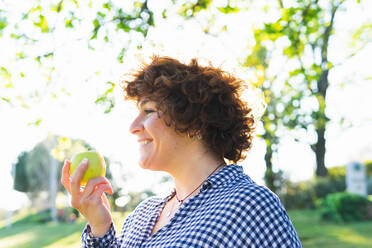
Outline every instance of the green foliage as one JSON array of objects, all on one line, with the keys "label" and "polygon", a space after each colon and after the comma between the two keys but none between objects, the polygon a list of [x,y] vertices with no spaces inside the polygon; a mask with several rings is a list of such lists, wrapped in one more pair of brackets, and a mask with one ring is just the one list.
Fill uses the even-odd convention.
[{"label": "green foliage", "polygon": [[[57,87],[49,87],[48,84],[58,81],[51,77],[57,74],[53,73],[56,68],[49,66],[54,64],[54,54],[58,52],[64,44],[73,42],[70,37],[76,37],[76,41],[81,41],[86,42],[87,46],[94,51],[96,44],[103,44],[94,40],[99,40],[107,43],[116,42],[120,42],[123,48],[118,54],[118,61],[123,62],[124,52],[131,44],[133,36],[136,42],[141,43],[142,41],[136,33],[141,33],[144,39],[147,36],[148,30],[155,25],[153,12],[148,6],[147,1],[132,1],[132,8],[122,8],[120,3],[109,0],[98,3],[91,1],[78,3],[76,0],[68,0],[70,1],[59,0],[49,3],[36,0],[30,0],[27,8],[16,8],[10,7],[6,10],[0,10],[0,35],[7,35],[6,39],[16,39],[14,56],[8,59],[9,63],[14,64],[20,63],[19,66],[13,65],[12,68],[19,68],[30,65],[34,66],[34,61],[38,62],[41,76],[46,80],[46,88],[34,87],[41,97],[49,96],[49,89]],[[26,100],[20,105],[30,107],[30,105],[26,103],[29,98],[29,94],[22,96],[14,90],[10,96],[0,95],[0,100],[14,105],[19,102],[18,97]],[[11,88],[19,82],[11,82],[11,72],[5,69],[7,65],[0,70],[0,76],[9,78],[5,80],[0,80],[0,87]],[[60,34],[65,32],[70,34],[47,46],[41,44],[48,43]],[[109,107],[105,109],[107,114],[110,108],[114,107],[115,102],[109,97],[105,97],[104,101],[110,103]],[[124,43],[122,37],[122,32],[129,33],[126,37]],[[51,72],[46,77],[44,68]],[[84,15],[85,11],[94,15]],[[9,19],[11,13],[14,18]],[[100,100],[96,103],[103,103]],[[19,80],[19,76],[14,79]]]},{"label": "green foliage", "polygon": [[311,209],[315,208],[315,203],[316,197],[313,188],[313,182],[309,181],[304,181],[306,182],[293,183],[287,182],[283,193],[279,194],[279,196],[282,202],[286,209],[306,209],[310,208]]},{"label": "green foliage", "polygon": [[[315,177],[310,180],[301,182],[293,183],[286,181],[284,185],[279,193],[280,197],[287,209],[292,209],[315,208],[317,200],[322,199],[326,197],[330,194],[341,192],[345,192],[346,188],[346,171],[345,166],[336,166],[328,169],[327,177],[323,178]],[[372,194],[372,165],[371,161],[366,161],[365,164],[368,178],[367,182],[368,194]]]},{"label": "green foliage", "polygon": [[4,12],[0,9],[0,38],[2,35],[2,30],[6,28],[8,24],[7,19],[2,13]]},{"label": "green foliage", "polygon": [[275,193],[278,193],[282,188],[286,181],[284,177],[284,174],[282,170],[276,171],[278,172],[272,171],[272,169],[271,168],[267,168],[264,176],[265,184],[269,189]]},{"label": "green foliage", "polygon": [[181,8],[179,10],[180,15],[190,18],[191,17],[195,17],[196,14],[201,11],[204,10],[208,9],[211,4],[214,1],[212,0],[197,0],[196,3],[191,2],[187,2],[183,4]]},{"label": "green foliage", "polygon": [[372,195],[372,177],[369,177],[367,180],[367,193],[368,195]]},{"label": "green foliage", "polygon": [[14,225],[28,224],[31,223],[45,223],[51,221],[51,210],[49,209],[45,209],[29,215],[15,222]]},{"label": "green foliage", "polygon": [[372,161],[367,160],[366,162],[365,160],[365,163],[366,173],[368,177],[372,177]]},{"label": "green foliage", "polygon": [[39,15],[39,20],[35,21],[34,24],[36,27],[40,28],[41,32],[46,33],[50,32],[49,31],[49,25],[47,20],[45,16],[41,15]]},{"label": "green foliage", "polygon": [[346,173],[346,167],[344,166],[335,166],[328,169],[328,173],[327,177],[331,180],[341,180],[345,181]]},{"label": "green foliage", "polygon": [[27,192],[39,192],[48,189],[49,185],[49,180],[50,166],[51,162],[48,149],[45,144],[39,143],[29,152],[27,154],[26,161],[24,165],[27,177],[28,185]]},{"label": "green foliage", "polygon": [[104,109],[104,113],[109,113],[113,109],[115,105],[114,90],[114,89],[116,85],[115,83],[109,81],[105,83],[108,85],[108,89],[100,96],[96,99],[95,103],[103,106],[105,110]]},{"label": "green foliage", "polygon": [[284,205],[289,209],[294,209],[315,208],[317,200],[325,197],[330,194],[338,192],[343,192],[346,190],[345,173],[345,169],[344,165],[339,167],[333,167],[329,169],[329,174],[324,178],[319,178],[315,177],[314,179],[306,181],[296,183],[286,182],[286,185],[284,187],[284,192],[279,196],[282,200]]},{"label": "green foliage", "polygon": [[18,157],[18,161],[15,165],[15,175],[13,188],[21,192],[27,192],[29,187],[29,185],[26,168],[27,164],[26,162],[27,160],[27,154],[26,152],[22,152]]},{"label": "green foliage", "polygon": [[[283,128],[291,130],[296,129],[315,129],[318,139],[315,144],[310,144],[317,156],[317,170],[318,176],[325,176],[327,172],[324,162],[325,150],[324,134],[327,124],[330,120],[326,114],[326,93],[329,85],[328,78],[328,72],[333,68],[333,64],[328,59],[328,49],[330,37],[332,36],[335,16],[344,1],[329,1],[322,4],[317,1],[279,1],[278,11],[279,17],[266,23],[254,30],[255,43],[251,48],[251,53],[245,60],[244,65],[255,71],[257,76],[253,83],[262,89],[265,95],[267,110],[263,118],[265,132],[262,136],[265,140],[267,145],[276,145],[278,143],[266,140],[275,137],[279,140],[279,131]],[[291,63],[291,68],[278,71],[274,75],[269,73],[271,67],[276,67],[273,63],[278,52],[283,54],[286,62]],[[307,99],[318,102],[311,110],[308,105],[304,108],[300,103]],[[295,141],[302,139],[295,137]],[[266,162],[268,168],[272,166]],[[286,85],[281,84],[284,80]],[[274,151],[274,149],[266,149]]]},{"label": "green foliage", "polygon": [[4,67],[0,67],[0,78],[1,76],[4,80],[3,83],[4,88],[10,88],[14,87],[11,80],[11,75],[8,70]]},{"label": "green foliage", "polygon": [[[18,157],[15,167],[14,189],[18,190],[22,192],[26,192],[31,200],[36,200],[39,193],[43,191],[48,191],[50,182],[50,173],[52,158],[57,164],[57,182],[60,182],[61,174],[64,159],[70,159],[75,153],[94,149],[83,140],[78,140],[60,137],[51,136],[35,145],[35,147],[30,151],[22,152]],[[106,172],[106,176],[110,181],[112,178],[112,174],[110,170],[110,162],[108,158],[104,157],[107,167]],[[64,189],[62,185],[58,183],[58,190],[63,191]],[[115,190],[119,190],[117,187]]]},{"label": "green foliage", "polygon": [[[113,23],[116,25],[116,31],[120,30],[128,33],[129,32],[134,31],[143,34],[144,37],[146,37],[148,31],[151,26],[154,26],[154,15],[152,11],[148,8],[147,1],[139,2],[137,1],[133,2],[133,11],[128,11],[123,9],[118,6],[114,5],[110,0],[103,4],[103,9],[97,12],[96,18],[93,20],[93,24],[94,28],[90,39],[96,39],[100,30],[108,24]],[[109,40],[107,34],[104,39],[107,43]]]},{"label": "green foliage", "polygon": [[240,8],[236,7],[232,7],[229,3],[227,5],[223,7],[219,7],[218,10],[223,13],[225,14],[236,13],[240,11]]},{"label": "green foliage", "polygon": [[317,203],[318,206],[321,210],[321,215],[324,220],[336,221],[337,222],[360,221],[368,219],[368,204],[372,204],[367,198],[359,195],[344,192],[328,194],[324,199],[319,200]]},{"label": "green foliage", "polygon": [[329,194],[337,192],[342,192],[346,190],[346,187],[345,178],[332,179],[327,176],[326,178],[316,178],[313,187],[314,192],[315,196],[317,199],[322,198],[328,195]]}]

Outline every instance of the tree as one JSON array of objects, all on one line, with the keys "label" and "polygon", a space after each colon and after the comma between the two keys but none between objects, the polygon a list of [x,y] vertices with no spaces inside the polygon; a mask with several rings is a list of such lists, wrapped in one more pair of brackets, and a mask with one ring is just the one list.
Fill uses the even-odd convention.
[{"label": "tree", "polygon": [[[40,102],[43,98],[50,97],[55,98],[59,95],[68,95],[70,91],[61,85],[56,85],[58,70],[56,63],[56,56],[61,56],[61,49],[68,44],[83,40],[92,51],[104,43],[110,44],[111,49],[118,49],[117,58],[119,62],[123,62],[125,51],[134,43],[138,48],[146,36],[150,27],[154,25],[153,12],[148,8],[147,1],[133,1],[132,5],[115,3],[111,0],[107,0],[102,3],[93,1],[81,2],[74,0],[45,1],[31,0],[22,7],[6,2],[0,3],[0,35],[6,44],[14,44],[6,49],[13,49],[13,54],[0,68],[0,88],[2,92],[0,96],[0,104],[7,104],[13,106],[21,106],[27,108]],[[36,84],[33,91],[23,95],[17,91],[17,85],[30,80],[24,69],[28,67],[39,67],[37,71],[44,82]],[[97,98],[96,103],[104,105],[108,114],[114,105],[112,94],[115,84],[108,80],[108,89]],[[116,48],[113,48],[113,41]],[[40,120],[35,124],[39,124]]]},{"label": "tree", "polygon": [[15,172],[14,177],[15,175],[14,182],[14,189],[21,192],[27,192],[29,187],[29,185],[26,168],[27,152],[23,152],[18,156],[17,161],[17,162],[15,165]]},{"label": "tree", "polygon": [[283,46],[274,46],[271,49],[279,49],[286,58],[288,63],[294,65],[287,74],[285,82],[288,87],[298,92],[294,100],[292,96],[287,103],[287,109],[294,101],[298,102],[293,106],[300,107],[301,99],[308,98],[314,99],[317,103],[317,107],[312,109],[310,113],[303,107],[302,112],[307,116],[312,117],[307,119],[300,115],[288,116],[290,118],[288,122],[285,121],[282,123],[291,128],[300,127],[306,129],[307,131],[314,130],[317,138],[316,142],[310,145],[316,156],[316,175],[322,177],[327,176],[327,169],[325,165],[326,142],[325,137],[325,133],[327,124],[330,120],[326,114],[326,96],[329,85],[328,75],[333,66],[328,57],[328,51],[334,27],[335,17],[341,6],[345,1],[332,0],[326,3],[315,0],[309,0],[305,1],[279,1],[280,17],[275,21],[265,23],[263,28],[256,30],[254,34],[261,34],[255,36],[256,43],[270,51],[270,47],[263,44],[272,44],[281,41],[287,44]]},{"label": "tree", "polygon": [[[261,88],[265,95],[267,106],[267,110],[263,117],[263,132],[260,136],[265,140],[266,148],[265,161],[267,169],[265,176],[266,183],[272,190],[276,191],[275,181],[280,179],[281,172],[274,173],[272,161],[285,130],[290,130],[284,134],[289,134],[299,141],[304,139],[296,133],[301,129],[308,133],[315,133],[316,139],[309,144],[316,157],[316,175],[322,177],[327,176],[327,169],[325,165],[326,142],[325,135],[327,124],[330,120],[326,113],[326,103],[327,91],[330,85],[328,74],[336,65],[334,61],[330,61],[328,51],[332,41],[337,13],[343,11],[342,6],[351,1],[342,0],[322,1],[314,0],[298,1],[286,1],[280,0],[276,2],[268,1],[263,4],[264,12],[276,17],[262,23],[253,30],[254,40],[254,45],[249,48],[249,55],[243,59],[242,65],[250,68],[256,73],[252,83]],[[256,2],[251,2],[249,6],[245,9],[243,1],[227,1],[224,7],[219,6],[218,10],[223,13],[229,15],[248,10],[254,6]],[[353,38],[365,44],[368,39],[366,33],[370,33],[371,25],[367,23],[354,32]],[[216,13],[211,0],[205,5],[198,2],[193,5],[192,9],[206,9],[212,13]],[[345,56],[345,60],[353,56],[362,49],[364,45],[360,45],[355,50]],[[193,18],[198,13],[187,9],[184,13],[187,18]],[[311,108],[304,106],[306,101],[316,102],[317,107]],[[203,27],[208,31],[211,27]],[[223,30],[228,29],[227,24]]]},{"label": "tree", "polygon": [[[15,167],[14,189],[27,193],[27,194],[31,201],[35,201],[41,192],[49,192],[50,180],[50,171],[52,162],[52,158],[57,164],[57,168],[56,181],[59,182],[61,177],[61,171],[64,159],[70,159],[75,153],[87,150],[92,150],[93,148],[83,140],[77,140],[64,137],[49,136],[49,137],[35,145],[35,147],[30,151],[22,152],[18,157]],[[112,175],[109,167],[110,162],[108,158],[104,157],[107,167],[106,177],[112,180]],[[57,191],[63,191],[64,189],[62,185],[58,182],[57,187]]]}]

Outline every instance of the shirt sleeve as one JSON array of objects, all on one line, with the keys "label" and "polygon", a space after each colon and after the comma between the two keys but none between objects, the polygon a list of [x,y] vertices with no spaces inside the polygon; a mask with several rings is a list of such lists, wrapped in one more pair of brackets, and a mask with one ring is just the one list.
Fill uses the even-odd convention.
[{"label": "shirt sleeve", "polygon": [[247,227],[251,241],[255,246],[251,247],[280,247],[303,248],[297,233],[288,216],[278,197],[265,187],[259,186],[256,189],[256,195],[250,199],[250,203],[247,210],[248,215],[246,216],[250,223]]},{"label": "shirt sleeve", "polygon": [[91,233],[91,228],[89,224],[87,224],[81,235],[82,245],[83,248],[117,248],[121,247],[122,243],[124,239],[132,219],[132,214],[130,214],[125,220],[119,237],[116,237],[116,230],[114,224],[112,223],[110,228],[108,232],[102,236],[97,238],[93,237]]},{"label": "shirt sleeve", "polygon": [[87,224],[84,230],[83,230],[81,238],[82,242],[82,247],[87,248],[101,248],[105,247],[110,248],[116,248],[121,246],[117,244],[116,235],[116,231],[114,226],[113,223],[112,223],[108,232],[102,236],[97,238],[92,236],[91,232],[91,228],[89,224]]}]

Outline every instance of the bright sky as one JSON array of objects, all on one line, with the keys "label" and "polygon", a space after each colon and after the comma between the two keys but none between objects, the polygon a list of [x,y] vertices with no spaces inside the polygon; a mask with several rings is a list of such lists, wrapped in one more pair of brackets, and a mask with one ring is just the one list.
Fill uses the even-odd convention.
[{"label": "bright sky", "polygon": [[[115,43],[111,49],[96,50],[94,54],[86,48],[85,43],[76,41],[65,45],[57,50],[55,63],[57,73],[55,74],[56,92],[62,87],[70,90],[71,96],[60,94],[57,99],[47,98],[31,109],[12,108],[2,103],[0,107],[1,116],[0,129],[0,163],[4,171],[0,175],[0,193],[4,199],[12,199],[12,201],[1,201],[0,208],[14,209],[18,207],[23,195],[12,190],[11,166],[15,161],[20,152],[32,149],[35,144],[43,139],[50,133],[75,138],[83,138],[104,155],[121,162],[125,165],[125,173],[132,178],[124,187],[128,190],[140,190],[151,187],[161,193],[165,186],[155,184],[162,173],[155,173],[139,169],[136,162],[138,157],[136,141],[128,132],[129,125],[135,113],[135,109],[123,103],[119,86],[116,92],[116,107],[112,113],[106,115],[92,103],[102,91],[102,84],[108,80],[119,82],[121,74],[133,66],[134,61],[127,59],[123,65],[115,63],[117,52]],[[372,45],[370,44],[362,53],[336,68],[330,75],[331,82],[336,82],[336,86],[330,87],[327,100],[328,116],[337,121],[343,116],[354,124],[352,128],[342,129],[335,123],[330,123],[327,130],[327,149],[326,164],[330,167],[344,164],[350,161],[372,159],[372,115],[372,99],[369,95],[372,91],[372,83],[363,79],[371,76],[370,63],[372,52]],[[153,53],[165,54],[187,60],[194,56],[206,58],[231,71],[236,69],[236,58],[240,57],[247,44],[247,38],[250,34],[250,29],[242,29],[239,23],[246,23],[259,17],[250,15],[234,17],[227,21],[237,23],[230,26],[229,32],[218,38],[204,35],[195,23],[190,23],[183,28],[179,28],[177,20],[159,21],[155,29],[149,33],[149,41],[141,52],[146,56]],[[315,167],[314,155],[308,146],[291,141],[290,137],[284,137],[279,152],[274,159],[274,164],[285,172],[291,180],[297,181],[311,178]],[[340,15],[337,31],[330,50],[330,57],[336,61],[340,60],[349,49],[347,39],[350,30],[360,24],[372,10],[371,1],[364,1],[365,6]],[[265,146],[261,140],[256,139],[253,147],[243,164],[246,172],[259,184],[263,184],[262,176],[265,170],[264,160]],[[18,89],[26,91],[36,87],[38,78],[31,73],[38,68],[27,68],[32,83],[24,84]],[[0,54],[11,54],[10,44],[0,40]],[[26,124],[42,117],[42,123],[38,127]],[[6,56],[0,56],[0,64],[7,63]],[[303,137],[312,140],[311,134],[303,133]],[[131,57],[135,52],[129,51],[127,56]],[[85,80],[95,74],[94,80]],[[96,71],[100,72],[97,76]],[[345,86],[341,87],[342,82]]]}]

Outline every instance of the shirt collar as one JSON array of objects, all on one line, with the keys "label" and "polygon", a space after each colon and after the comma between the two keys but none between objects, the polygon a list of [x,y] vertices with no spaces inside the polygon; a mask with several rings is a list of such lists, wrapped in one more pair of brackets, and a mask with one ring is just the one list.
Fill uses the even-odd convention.
[{"label": "shirt collar", "polygon": [[209,186],[213,187],[214,188],[224,184],[233,180],[239,175],[243,174],[243,170],[242,166],[234,165],[235,164],[231,164],[225,166],[221,169],[215,173],[210,176],[202,186],[203,190]]},{"label": "shirt collar", "polygon": [[[207,178],[201,187],[200,190],[202,192],[211,187],[215,188],[219,186],[229,182],[233,180],[238,176],[244,173],[243,170],[242,166],[231,164],[225,166],[221,169]],[[162,202],[166,202],[171,199],[174,195],[175,193],[175,189],[173,189],[171,193],[164,197]]]}]

